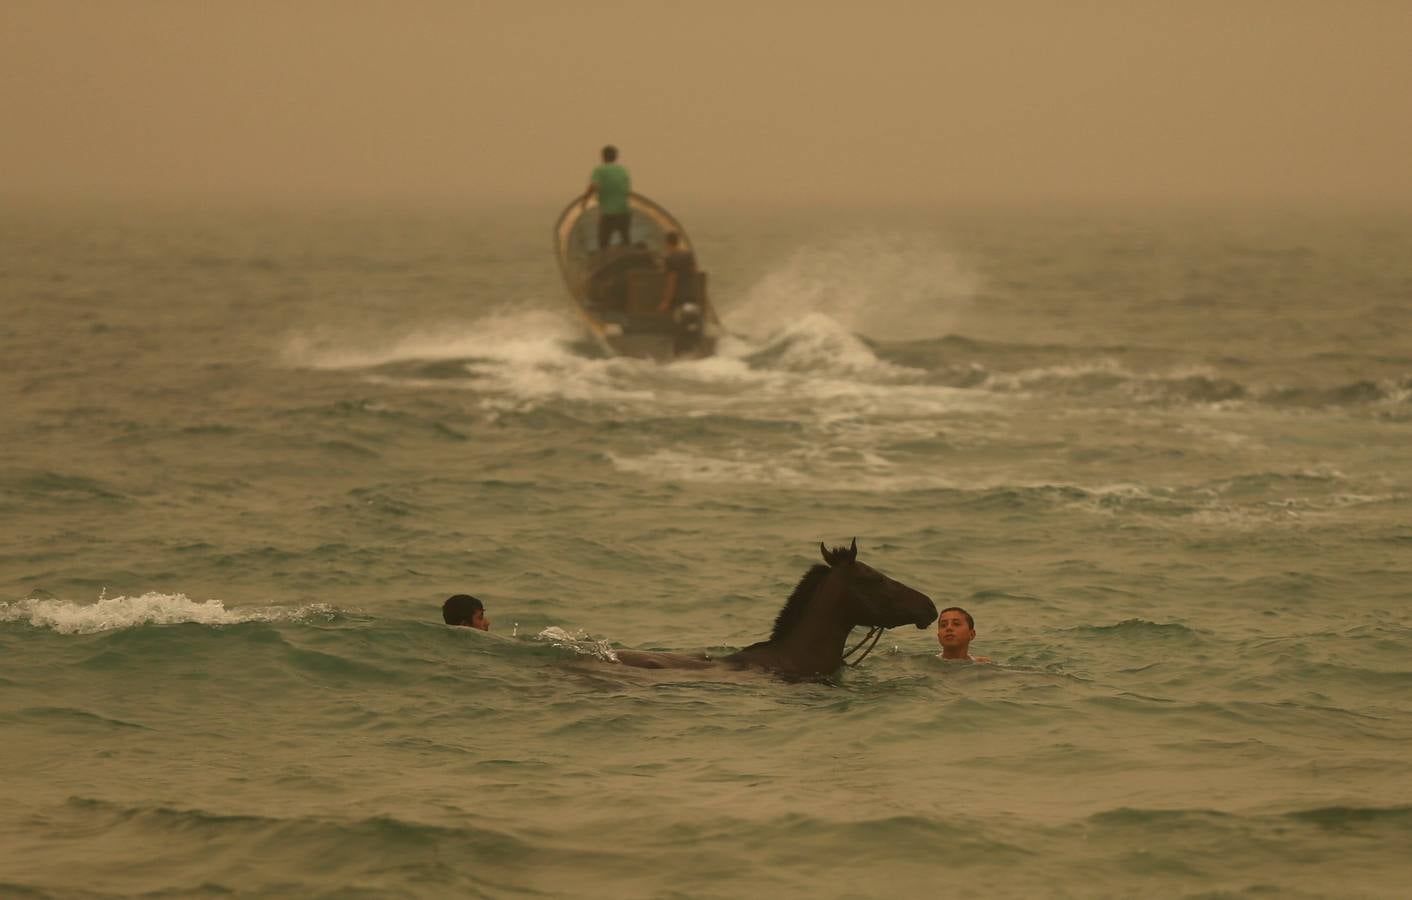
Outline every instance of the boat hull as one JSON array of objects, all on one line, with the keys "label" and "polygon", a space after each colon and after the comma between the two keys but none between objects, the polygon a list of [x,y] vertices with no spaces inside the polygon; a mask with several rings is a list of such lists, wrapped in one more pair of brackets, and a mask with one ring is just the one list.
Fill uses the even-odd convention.
[{"label": "boat hull", "polygon": [[628,198],[631,211],[629,242],[599,249],[597,236],[599,215],[596,198],[574,200],[563,210],[554,228],[554,251],[571,303],[591,336],[604,354],[668,362],[713,355],[722,329],[706,289],[706,274],[698,270],[692,290],[693,301],[666,313],[660,309],[666,278],[663,266],[666,234],[676,232],[679,249],[696,252],[683,226],[661,206],[637,193]]}]

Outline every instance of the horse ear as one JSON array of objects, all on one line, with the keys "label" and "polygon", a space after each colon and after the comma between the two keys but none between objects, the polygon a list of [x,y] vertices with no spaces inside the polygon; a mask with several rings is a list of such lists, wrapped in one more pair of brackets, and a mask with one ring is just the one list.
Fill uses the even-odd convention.
[{"label": "horse ear", "polygon": [[856,562],[857,550],[855,537],[847,551],[842,548],[835,548],[831,551],[821,541],[820,548],[824,561],[831,566],[841,563],[851,563]]}]

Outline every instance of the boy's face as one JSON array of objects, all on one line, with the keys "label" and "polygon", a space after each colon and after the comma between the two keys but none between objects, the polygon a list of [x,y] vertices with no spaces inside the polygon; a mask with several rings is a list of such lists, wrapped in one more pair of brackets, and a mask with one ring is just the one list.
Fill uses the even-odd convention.
[{"label": "boy's face", "polygon": [[976,633],[974,629],[970,627],[964,614],[955,610],[948,610],[940,615],[938,622],[938,630],[937,635],[939,643],[944,649],[965,649],[975,637]]},{"label": "boy's face", "polygon": [[473,611],[469,626],[484,631],[489,631],[490,625],[489,621],[485,616],[484,609]]}]

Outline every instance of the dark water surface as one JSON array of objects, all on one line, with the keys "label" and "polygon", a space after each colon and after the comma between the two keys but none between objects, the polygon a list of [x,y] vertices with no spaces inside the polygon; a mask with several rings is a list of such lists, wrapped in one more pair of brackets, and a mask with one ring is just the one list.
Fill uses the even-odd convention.
[{"label": "dark water surface", "polygon": [[[1412,872],[1412,219],[1376,216],[763,214],[678,210],[690,225],[731,338],[718,358],[670,366],[594,358],[575,329],[548,251],[553,208],[493,214],[48,208],[0,213],[0,443],[0,772],[0,894],[45,897],[174,896],[929,896],[956,889],[998,896],[1404,897]],[[786,683],[763,675],[637,671],[612,664],[612,647],[726,651],[760,639],[819,546],[856,537],[865,562],[975,616],[989,666],[941,663],[932,633],[901,629],[835,683]],[[492,634],[443,627],[440,600],[465,590],[487,600]]]}]

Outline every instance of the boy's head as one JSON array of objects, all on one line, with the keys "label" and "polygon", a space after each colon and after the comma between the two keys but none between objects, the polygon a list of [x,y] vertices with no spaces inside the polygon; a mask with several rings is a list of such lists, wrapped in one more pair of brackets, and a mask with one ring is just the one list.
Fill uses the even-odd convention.
[{"label": "boy's head", "polygon": [[449,625],[470,627],[485,631],[489,631],[489,623],[484,614],[484,603],[471,595],[461,594],[449,597],[442,607],[444,622]]},{"label": "boy's head", "polygon": [[938,618],[938,640],[944,652],[965,657],[969,652],[969,645],[976,635],[973,618],[970,613],[959,607],[949,607],[941,611]]}]

